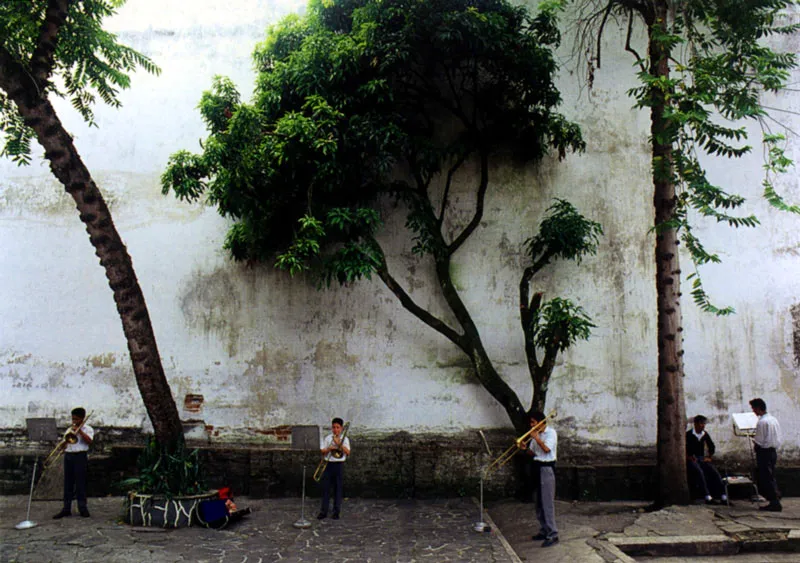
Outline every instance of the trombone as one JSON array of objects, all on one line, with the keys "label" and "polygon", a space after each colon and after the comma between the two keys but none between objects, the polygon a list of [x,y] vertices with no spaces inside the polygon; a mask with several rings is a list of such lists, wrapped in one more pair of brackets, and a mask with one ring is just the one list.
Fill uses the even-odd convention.
[{"label": "trombone", "polygon": [[486,467],[485,472],[488,473],[503,466],[511,460],[519,450],[527,449],[533,434],[540,431],[545,425],[548,420],[556,417],[556,411],[554,408],[551,412],[524,434],[516,439],[512,445],[499,456],[490,464]]},{"label": "trombone", "polygon": [[60,441],[56,445],[44,461],[42,465],[42,470],[43,472],[55,462],[65,450],[68,445],[78,443],[78,434],[92,413],[88,413],[84,418],[80,425],[75,429],[70,425],[64,433]]},{"label": "trombone", "polygon": [[[340,448],[331,452],[328,454],[323,456],[316,469],[313,476],[314,481],[318,482],[321,480],[329,461],[328,457],[333,457],[339,459],[344,455],[344,451]],[[341,445],[343,445],[350,425],[349,421],[344,424],[341,436]]]}]

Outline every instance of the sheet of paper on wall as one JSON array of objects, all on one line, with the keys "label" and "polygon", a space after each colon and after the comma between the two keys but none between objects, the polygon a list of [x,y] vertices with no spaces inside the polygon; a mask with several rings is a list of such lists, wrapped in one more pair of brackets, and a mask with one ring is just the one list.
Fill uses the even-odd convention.
[{"label": "sheet of paper on wall", "polygon": [[757,415],[752,412],[747,412],[745,413],[732,413],[733,424],[734,430],[734,434],[738,436],[750,436],[754,435],[758,419]]}]

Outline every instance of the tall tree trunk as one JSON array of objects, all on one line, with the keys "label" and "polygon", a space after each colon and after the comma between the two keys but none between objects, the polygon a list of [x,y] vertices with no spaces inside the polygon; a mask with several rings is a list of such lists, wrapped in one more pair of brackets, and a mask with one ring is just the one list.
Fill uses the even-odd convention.
[{"label": "tall tree trunk", "polygon": [[55,176],[74,200],[81,220],[85,225],[92,245],[105,271],[122,323],[138,387],[158,440],[162,445],[173,445],[183,441],[183,433],[178,411],[165,376],[144,297],[135,274],[130,256],[114,225],[109,209],[77,151],[71,137],[63,127],[49,101],[38,93],[38,88],[21,67],[6,55],[0,58],[0,85],[15,103],[26,124],[33,129]]},{"label": "tall tree trunk", "polygon": [[[658,322],[657,335],[658,349],[657,448],[658,494],[656,502],[659,506],[674,504],[689,504],[689,495],[685,462],[685,406],[683,380],[682,317],[680,305],[680,275],[678,237],[675,228],[658,229],[655,249]],[[651,108],[651,126],[654,188],[655,226],[659,226],[671,219],[676,208],[676,192],[672,172],[671,143],[667,142],[669,125],[663,117],[666,104],[665,92],[653,87],[654,102]],[[658,27],[666,28],[668,9],[667,1],[657,0],[654,6],[654,21],[648,21],[650,69],[652,76],[665,79],[669,77],[668,49],[653,37]]]}]

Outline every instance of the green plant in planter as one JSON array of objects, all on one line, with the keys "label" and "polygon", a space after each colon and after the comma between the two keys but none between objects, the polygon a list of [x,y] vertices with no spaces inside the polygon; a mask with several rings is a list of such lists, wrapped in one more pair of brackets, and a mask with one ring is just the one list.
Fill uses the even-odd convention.
[{"label": "green plant in planter", "polygon": [[162,495],[168,498],[195,495],[206,493],[207,489],[201,467],[198,449],[189,451],[183,443],[171,449],[161,445],[155,438],[151,436],[139,457],[137,463],[139,475],[120,482],[120,486],[128,490],[134,489],[137,494],[152,495]]}]

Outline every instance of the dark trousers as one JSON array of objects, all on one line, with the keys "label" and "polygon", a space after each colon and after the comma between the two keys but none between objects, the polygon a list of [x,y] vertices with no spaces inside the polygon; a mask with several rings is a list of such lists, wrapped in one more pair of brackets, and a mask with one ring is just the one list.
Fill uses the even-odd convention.
[{"label": "dark trousers", "polygon": [[343,498],[343,470],[344,462],[329,462],[323,475],[322,482],[323,489],[321,509],[321,513],[327,514],[330,502],[331,492],[333,492],[334,503],[333,510],[333,514],[339,514],[341,509]]},{"label": "dark trousers", "polygon": [[558,537],[558,531],[555,519],[555,508],[554,504],[556,487],[554,468],[552,465],[543,465],[533,462],[535,491],[534,494],[537,519],[540,527],[539,533],[545,536],[546,539],[553,539]]},{"label": "dark trousers", "polygon": [[758,476],[758,486],[760,494],[770,501],[770,504],[779,504],[780,493],[775,478],[774,473],[777,460],[777,454],[775,448],[762,448],[756,445],[755,448]]},{"label": "dark trousers", "polygon": [[64,509],[70,512],[73,498],[77,499],[78,509],[87,509],[86,491],[86,487],[88,463],[88,456],[86,452],[79,452],[75,453],[64,453]]},{"label": "dark trousers", "polygon": [[691,488],[704,496],[710,496],[714,498],[720,498],[724,492],[724,485],[721,477],[718,471],[711,463],[700,460],[695,461],[687,460],[687,470],[689,482]]}]

